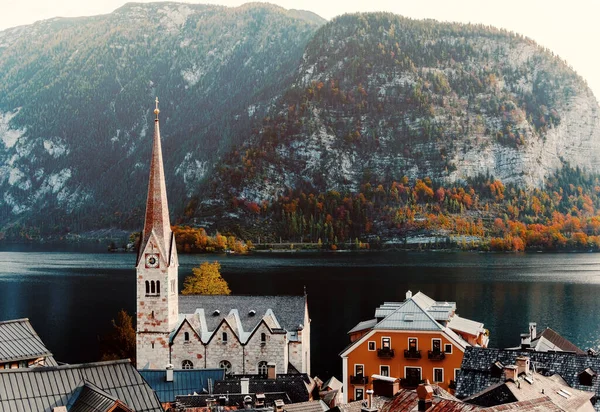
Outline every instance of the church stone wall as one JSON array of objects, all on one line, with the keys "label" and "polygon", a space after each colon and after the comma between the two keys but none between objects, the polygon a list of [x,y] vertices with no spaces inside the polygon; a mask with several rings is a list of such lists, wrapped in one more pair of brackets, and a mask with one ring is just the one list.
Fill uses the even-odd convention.
[{"label": "church stone wall", "polygon": [[136,334],[136,367],[139,369],[145,368],[149,363],[151,368],[156,368],[161,369],[166,367],[169,361],[169,338],[168,334],[162,333],[145,332]]},{"label": "church stone wall", "polygon": [[[176,369],[182,369],[182,362],[186,360],[192,361],[194,369],[205,368],[205,360],[204,358],[205,348],[200,339],[187,322],[184,322],[177,335],[173,339],[171,350],[171,362],[175,370]],[[189,341],[185,342],[185,333],[188,332]]]},{"label": "church stone wall", "polygon": [[[230,362],[232,366],[232,370],[231,373],[238,374],[243,374],[243,347],[229,326],[224,322],[214,333],[212,338],[206,347],[206,368],[218,368],[221,361],[226,360]],[[223,332],[226,332],[228,338],[225,343],[222,339]]]},{"label": "church stone wall", "polygon": [[[261,324],[245,346],[244,363],[245,361],[245,374],[258,374],[258,363],[263,361],[276,363],[276,373],[287,373],[287,334],[283,333],[277,334],[272,334],[266,326],[267,325]],[[266,340],[263,344],[261,340],[261,333],[266,333]]]}]

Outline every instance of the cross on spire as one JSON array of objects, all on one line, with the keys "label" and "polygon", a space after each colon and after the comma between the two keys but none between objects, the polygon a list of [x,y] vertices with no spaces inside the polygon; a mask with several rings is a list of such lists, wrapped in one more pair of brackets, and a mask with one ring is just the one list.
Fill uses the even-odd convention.
[{"label": "cross on spire", "polygon": [[156,107],[154,111],[154,112],[156,116],[156,120],[158,120],[158,115],[160,112],[159,108],[158,107],[159,101],[157,96],[155,102],[156,103]]}]

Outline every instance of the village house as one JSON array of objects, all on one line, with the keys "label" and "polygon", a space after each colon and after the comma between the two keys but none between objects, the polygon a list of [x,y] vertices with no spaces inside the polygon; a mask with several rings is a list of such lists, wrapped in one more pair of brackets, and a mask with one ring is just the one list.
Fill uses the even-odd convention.
[{"label": "village house", "polygon": [[[569,387],[561,397],[568,400],[575,395],[579,398],[579,391],[587,392],[587,399],[594,401],[600,397],[600,381],[597,375],[600,370],[600,357],[594,354],[584,354],[562,351],[536,351],[524,349],[517,350],[469,347],[465,351],[457,381],[456,396],[462,399],[481,399],[480,395],[511,380],[516,383],[520,381],[520,389],[527,389],[530,384],[524,377],[525,366],[522,367],[523,371],[517,373],[516,380],[513,375],[515,370],[519,368],[520,359],[528,359],[531,373],[541,376],[562,382]],[[593,406],[595,411],[600,411],[600,402],[596,402]],[[581,402],[580,406],[589,409],[587,402]],[[565,410],[579,410],[577,408]]]},{"label": "village house", "polygon": [[43,366],[56,366],[57,364],[49,350],[35,331],[27,318],[19,319],[0,322],[0,369],[29,368]]},{"label": "village house", "polygon": [[552,329],[548,327],[541,333],[537,333],[537,324],[534,322],[530,322],[529,325],[528,332],[520,334],[521,343],[519,347],[507,348],[516,350],[521,349],[541,352],[548,351],[560,351],[571,352],[579,354],[585,354],[587,353]]},{"label": "village house", "polygon": [[489,339],[488,332],[481,323],[459,317],[456,313],[456,302],[437,302],[420,292],[414,295],[408,290],[405,302],[386,302],[376,309],[374,319],[361,322],[348,332],[352,343],[341,354],[343,362],[343,390],[345,402],[363,399],[367,390],[390,386],[385,383],[397,381],[400,388],[414,388],[426,379],[447,390],[454,387],[457,372],[460,368],[465,349],[472,345],[486,347]]},{"label": "village house", "polygon": [[284,374],[297,372],[310,374],[310,323],[306,296],[178,296],[178,259],[175,240],[170,224],[160,138],[158,99],[156,99],[155,123],[144,228],[136,264],[137,278],[137,322],[136,341],[138,369],[166,369],[168,364],[175,369],[222,368],[229,374]]}]

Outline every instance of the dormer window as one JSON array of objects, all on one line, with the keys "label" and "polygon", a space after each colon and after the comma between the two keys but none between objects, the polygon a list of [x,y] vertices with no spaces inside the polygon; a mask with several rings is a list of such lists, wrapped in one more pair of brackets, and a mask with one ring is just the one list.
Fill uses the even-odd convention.
[{"label": "dormer window", "polygon": [[498,378],[501,377],[504,367],[504,365],[499,361],[497,361],[493,363],[492,364],[490,368],[490,369],[492,377]]},{"label": "dormer window", "polygon": [[254,310],[250,310],[248,314],[251,318],[252,317],[256,315],[256,311]]},{"label": "dormer window", "polygon": [[215,316],[219,316],[220,314],[220,310],[216,309],[216,311],[215,309],[212,315]]},{"label": "dormer window", "polygon": [[593,381],[597,374],[594,370],[590,368],[586,368],[585,370],[578,374],[579,385],[589,386],[593,386]]}]

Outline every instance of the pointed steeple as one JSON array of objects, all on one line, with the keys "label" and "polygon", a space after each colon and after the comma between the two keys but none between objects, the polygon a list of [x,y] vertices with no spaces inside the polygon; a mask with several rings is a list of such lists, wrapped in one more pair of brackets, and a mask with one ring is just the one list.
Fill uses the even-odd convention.
[{"label": "pointed steeple", "polygon": [[159,115],[158,102],[156,97],[155,122],[152,155],[151,159],[149,181],[144,228],[140,250],[144,249],[152,232],[154,232],[164,252],[169,253],[172,234],[170,224],[162,154],[158,113]]}]

